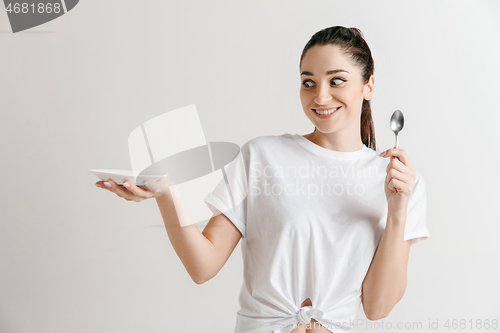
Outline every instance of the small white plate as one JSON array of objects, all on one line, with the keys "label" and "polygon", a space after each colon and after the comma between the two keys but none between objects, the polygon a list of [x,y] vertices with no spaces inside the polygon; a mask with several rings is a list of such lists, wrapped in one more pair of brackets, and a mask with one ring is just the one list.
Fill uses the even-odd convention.
[{"label": "small white plate", "polygon": [[160,175],[142,175],[135,180],[132,170],[108,169],[89,169],[89,173],[90,172],[97,176],[100,180],[105,181],[109,179],[113,180],[116,184],[122,185],[124,181],[129,181],[135,184],[139,187],[146,189],[146,185],[143,185],[144,181],[149,180],[150,182],[154,182],[161,178],[166,177],[166,174]]}]

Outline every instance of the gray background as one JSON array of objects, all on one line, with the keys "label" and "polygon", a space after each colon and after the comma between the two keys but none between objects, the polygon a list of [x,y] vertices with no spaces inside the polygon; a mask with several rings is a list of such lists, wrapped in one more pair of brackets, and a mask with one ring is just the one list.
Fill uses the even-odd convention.
[{"label": "gray background", "polygon": [[[129,168],[127,136],[139,124],[164,112],[195,103],[208,141],[231,141],[240,145],[257,136],[312,132],[313,126],[304,114],[299,100],[299,58],[303,47],[314,32],[334,24],[361,28],[375,59],[375,91],[372,103],[378,152],[396,144],[388,126],[391,113],[398,108],[404,112],[406,124],[400,135],[400,148],[404,148],[427,183],[429,239],[411,248],[407,293],[384,322],[407,324],[406,332],[426,332],[429,321],[438,321],[441,330],[449,319],[470,321],[500,319],[498,240],[500,214],[498,209],[500,160],[498,153],[500,111],[498,103],[500,44],[500,1],[186,1],[107,1],[85,0],[63,17],[26,31],[12,35],[5,10],[0,9],[0,223],[0,332],[233,332],[242,278],[242,265],[240,244],[217,277],[202,285],[193,283],[170,244],[155,200],[129,202],[93,186],[96,179],[87,168]],[[385,332],[386,329],[367,328],[365,320],[359,332]],[[422,322],[424,330],[408,328],[413,322]],[[458,327],[447,331],[465,332],[473,330]],[[500,331],[487,328],[475,332]],[[365,319],[361,309],[358,318]]]}]

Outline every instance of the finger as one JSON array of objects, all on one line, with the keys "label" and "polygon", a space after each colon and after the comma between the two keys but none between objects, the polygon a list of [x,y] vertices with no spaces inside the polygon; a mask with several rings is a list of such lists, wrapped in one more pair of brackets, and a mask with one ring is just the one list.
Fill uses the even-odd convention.
[{"label": "finger", "polygon": [[393,179],[389,182],[388,186],[390,190],[400,195],[402,195],[408,191],[405,183],[397,179]]},{"label": "finger", "polygon": [[392,178],[388,183],[388,188],[393,192],[398,193],[398,189],[395,185],[395,182],[398,180],[393,181]]},{"label": "finger", "polygon": [[[410,168],[413,168],[413,165],[410,160],[405,150],[403,149],[397,148],[392,148],[385,150],[387,151],[382,152],[379,156],[386,158],[387,157],[398,157],[401,162],[405,165]],[[385,152],[384,156],[381,154]]]},{"label": "finger", "polygon": [[404,194],[408,195],[412,192],[411,191],[413,184],[412,185],[413,180],[412,179],[407,177],[407,175],[402,174],[395,176],[389,175],[386,177],[386,181],[390,189],[402,195]]},{"label": "finger", "polygon": [[412,169],[408,167],[399,160],[395,159],[395,157],[391,157],[391,159],[386,168],[386,172],[389,172],[390,169],[395,169],[403,173],[409,174],[413,174],[413,170]]},{"label": "finger", "polygon": [[107,190],[111,192],[113,192],[113,190],[109,189],[111,188],[106,185],[107,182],[109,185],[109,180],[105,180],[107,181],[100,181],[96,182],[96,186],[97,186],[103,189]]},{"label": "finger", "polygon": [[[121,197],[129,201],[136,199],[134,195],[129,191],[122,186],[117,184],[113,181],[113,180],[109,179],[104,183],[108,188],[109,190],[113,192],[120,197]],[[109,186],[107,185],[105,184],[109,184]]]},{"label": "finger", "polygon": [[405,184],[409,187],[412,185],[413,179],[410,175],[401,172],[395,169],[390,169],[387,174],[386,177],[385,181],[389,184],[392,179],[397,179]]},{"label": "finger", "polygon": [[135,184],[131,182],[125,181],[123,184],[124,188],[135,196],[143,198],[150,198],[154,196],[152,192],[148,190],[145,190],[139,187]]}]

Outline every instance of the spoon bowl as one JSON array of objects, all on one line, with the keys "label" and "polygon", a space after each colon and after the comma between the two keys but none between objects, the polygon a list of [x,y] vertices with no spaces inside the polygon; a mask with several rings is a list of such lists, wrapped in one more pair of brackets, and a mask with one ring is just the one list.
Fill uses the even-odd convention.
[{"label": "spoon bowl", "polygon": [[404,118],[403,113],[399,110],[395,110],[392,115],[390,120],[390,124],[391,130],[395,133],[396,139],[396,148],[399,148],[398,141],[398,133],[403,129],[404,125]]}]

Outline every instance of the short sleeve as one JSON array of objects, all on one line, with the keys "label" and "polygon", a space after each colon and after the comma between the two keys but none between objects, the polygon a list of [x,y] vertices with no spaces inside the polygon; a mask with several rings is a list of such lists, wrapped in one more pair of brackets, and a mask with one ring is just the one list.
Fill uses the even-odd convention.
[{"label": "short sleeve", "polygon": [[249,157],[248,142],[241,147],[237,157],[227,165],[220,169],[221,173],[221,179],[213,191],[205,196],[204,201],[210,210],[214,213],[218,210],[226,216],[238,229],[244,238],[246,235],[247,209],[248,181],[248,161]]},{"label": "short sleeve", "polygon": [[412,239],[411,246],[430,237],[430,235],[426,221],[427,207],[426,186],[424,180],[421,175],[417,172],[417,177],[413,188],[410,197],[407,210],[407,214],[404,237],[404,241]]}]

